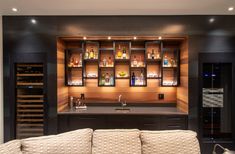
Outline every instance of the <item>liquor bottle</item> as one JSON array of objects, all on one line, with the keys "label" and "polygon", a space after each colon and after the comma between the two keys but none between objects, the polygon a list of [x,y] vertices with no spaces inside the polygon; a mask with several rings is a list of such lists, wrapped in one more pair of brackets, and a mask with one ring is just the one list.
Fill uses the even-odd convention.
[{"label": "liquor bottle", "polygon": [[163,66],[167,67],[168,65],[168,59],[166,54],[163,61]]},{"label": "liquor bottle", "polygon": [[134,56],[133,65],[135,67],[137,67],[138,63],[137,58],[136,60],[136,56]]},{"label": "liquor bottle", "polygon": [[105,75],[103,73],[101,77],[100,85],[105,85]]},{"label": "liquor bottle", "polygon": [[110,85],[114,85],[114,78],[112,74],[110,76]]},{"label": "liquor bottle", "polygon": [[151,52],[149,51],[147,55],[147,58],[150,59],[151,59]]},{"label": "liquor bottle", "polygon": [[92,46],[90,53],[89,54],[89,59],[94,59],[94,50]]},{"label": "liquor bottle", "polygon": [[75,58],[74,65],[76,67],[78,67],[79,63],[79,62],[78,58]]},{"label": "liquor bottle", "polygon": [[131,78],[131,85],[134,86],[135,84],[135,73],[133,71]]},{"label": "liquor bottle", "polygon": [[107,63],[106,57],[104,57],[103,62],[103,67],[106,67]]},{"label": "liquor bottle", "polygon": [[123,49],[122,58],[125,59],[127,58],[126,52],[126,48],[124,47]]},{"label": "liquor bottle", "polygon": [[108,62],[108,66],[113,66],[113,65],[112,62],[113,64],[111,57],[109,57]]},{"label": "liquor bottle", "polygon": [[89,57],[89,53],[88,48],[85,53],[84,59],[88,59]]},{"label": "liquor bottle", "polygon": [[110,83],[110,78],[109,73],[106,73],[105,78],[105,85],[109,85]]},{"label": "liquor bottle", "polygon": [[154,59],[155,59],[154,49],[152,49],[151,58]]},{"label": "liquor bottle", "polygon": [[82,53],[80,53],[79,61],[79,65],[82,66]]},{"label": "liquor bottle", "polygon": [[117,55],[117,58],[120,59],[122,58],[122,54],[121,47],[119,44]]},{"label": "liquor bottle", "polygon": [[144,85],[144,78],[143,71],[141,69],[140,80],[140,85]]}]

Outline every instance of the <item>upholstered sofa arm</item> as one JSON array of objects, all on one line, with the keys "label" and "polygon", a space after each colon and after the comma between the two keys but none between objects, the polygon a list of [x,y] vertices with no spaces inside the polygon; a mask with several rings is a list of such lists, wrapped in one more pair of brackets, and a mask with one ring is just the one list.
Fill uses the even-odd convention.
[{"label": "upholstered sofa arm", "polygon": [[21,141],[19,140],[13,140],[11,141],[10,141],[6,143],[0,145],[0,154],[22,154],[21,149]]}]

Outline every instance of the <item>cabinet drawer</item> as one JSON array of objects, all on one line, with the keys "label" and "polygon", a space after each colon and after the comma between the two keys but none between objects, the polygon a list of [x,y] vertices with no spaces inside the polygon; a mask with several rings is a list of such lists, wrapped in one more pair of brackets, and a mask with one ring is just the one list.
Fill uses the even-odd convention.
[{"label": "cabinet drawer", "polygon": [[161,129],[164,130],[170,130],[181,129],[185,130],[186,129],[186,125],[183,123],[164,123],[161,125]]}]

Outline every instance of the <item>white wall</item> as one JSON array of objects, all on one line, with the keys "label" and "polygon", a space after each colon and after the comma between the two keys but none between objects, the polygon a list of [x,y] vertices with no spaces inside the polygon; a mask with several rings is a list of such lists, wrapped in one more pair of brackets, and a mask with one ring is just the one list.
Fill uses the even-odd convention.
[{"label": "white wall", "polygon": [[3,143],[3,118],[4,118],[3,113],[3,42],[2,35],[3,37],[2,30],[2,17],[0,14],[0,143]]}]

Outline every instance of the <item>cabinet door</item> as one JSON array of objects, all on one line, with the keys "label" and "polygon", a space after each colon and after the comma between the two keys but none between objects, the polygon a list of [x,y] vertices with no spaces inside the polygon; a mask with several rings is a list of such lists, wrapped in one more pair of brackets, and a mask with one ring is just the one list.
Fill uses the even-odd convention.
[{"label": "cabinet door", "polygon": [[105,122],[105,120],[103,116],[89,115],[70,115],[68,119],[69,129],[72,130],[80,129],[84,128],[101,129],[106,127]]},{"label": "cabinet door", "polygon": [[140,129],[143,130],[159,130],[160,128],[159,120],[160,120],[158,116],[146,116],[148,117],[143,117],[141,118],[141,122]]},{"label": "cabinet door", "polygon": [[185,130],[183,129],[187,129],[187,116],[162,116],[161,118],[160,125],[161,123],[161,128],[159,129],[164,130],[168,130],[181,129]]}]

